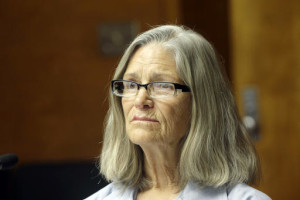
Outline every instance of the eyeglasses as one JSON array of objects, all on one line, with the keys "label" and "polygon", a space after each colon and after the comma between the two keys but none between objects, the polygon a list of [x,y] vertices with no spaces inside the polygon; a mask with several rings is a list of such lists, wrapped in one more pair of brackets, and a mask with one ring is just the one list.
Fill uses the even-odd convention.
[{"label": "eyeglasses", "polygon": [[144,87],[147,91],[149,96],[153,98],[165,98],[174,96],[178,94],[178,91],[185,92],[189,92],[191,91],[189,87],[188,86],[170,82],[152,82],[145,84],[140,84],[133,81],[121,80],[114,80],[111,82],[112,92],[113,94],[120,97],[129,97],[136,96],[140,87]]}]

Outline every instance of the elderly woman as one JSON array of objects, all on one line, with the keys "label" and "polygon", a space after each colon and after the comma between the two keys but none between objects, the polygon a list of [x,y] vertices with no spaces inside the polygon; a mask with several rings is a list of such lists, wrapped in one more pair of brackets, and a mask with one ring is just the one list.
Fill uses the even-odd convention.
[{"label": "elderly woman", "polygon": [[116,70],[111,84],[110,105],[107,115],[105,133],[100,163],[100,169],[105,178],[112,183],[86,199],[89,200],[216,200],[267,200],[271,198],[246,184],[253,184],[259,174],[259,164],[255,150],[244,127],[239,118],[233,96],[222,73],[214,49],[202,36],[190,30],[177,26],[167,25],[154,28],[138,36],[130,45],[123,56]]}]

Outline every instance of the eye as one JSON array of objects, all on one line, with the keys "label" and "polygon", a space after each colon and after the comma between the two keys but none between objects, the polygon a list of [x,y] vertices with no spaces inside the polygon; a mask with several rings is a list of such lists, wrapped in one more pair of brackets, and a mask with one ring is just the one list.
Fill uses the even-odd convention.
[{"label": "eye", "polygon": [[174,85],[170,83],[156,83],[155,86],[157,89],[168,90],[173,90],[174,89]]},{"label": "eye", "polygon": [[125,89],[136,89],[137,85],[135,82],[125,82],[124,85],[125,85]]},{"label": "eye", "polygon": [[136,84],[132,82],[130,82],[129,85],[130,86],[127,88],[132,89],[136,88]]}]

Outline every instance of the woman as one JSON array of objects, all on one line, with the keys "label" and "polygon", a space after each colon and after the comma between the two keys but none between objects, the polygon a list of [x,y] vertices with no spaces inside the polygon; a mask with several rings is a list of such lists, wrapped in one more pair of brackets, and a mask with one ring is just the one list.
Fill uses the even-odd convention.
[{"label": "woman", "polygon": [[222,73],[213,48],[203,37],[191,30],[176,26],[168,25],[155,28],[140,35],[133,41],[124,54],[115,72],[111,87],[110,106],[107,114],[104,140],[100,163],[101,173],[112,183],[88,198],[88,200],[146,200],[150,199],[177,200],[194,200],[198,199],[213,200],[266,200],[270,198],[261,192],[247,185],[253,183],[259,175],[259,165],[255,150],[237,113],[236,107],[233,96]]}]

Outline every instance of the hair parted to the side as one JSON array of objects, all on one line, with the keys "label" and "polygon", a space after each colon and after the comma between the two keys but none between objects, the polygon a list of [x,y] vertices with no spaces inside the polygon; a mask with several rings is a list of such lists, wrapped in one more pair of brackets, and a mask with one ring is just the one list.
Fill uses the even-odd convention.
[{"label": "hair parted to the side", "polygon": [[[238,183],[254,183],[260,174],[259,163],[255,149],[239,117],[233,95],[229,86],[227,79],[222,72],[221,67],[215,52],[210,43],[199,34],[187,28],[171,25],[165,25],[157,27],[145,32],[137,37],[126,50],[115,72],[113,79],[122,79],[129,61],[133,54],[140,47],[152,43],[157,43],[173,53],[179,75],[185,83],[191,88],[192,102],[191,125],[183,143],[178,166],[179,184],[182,188],[190,180],[204,186],[226,186]],[[104,138],[102,152],[100,159],[100,172],[109,180],[127,187],[136,187],[143,191],[152,184],[143,175],[143,153],[140,147],[132,143],[126,135],[125,126],[125,121],[120,97],[113,96],[110,91],[109,98],[109,109],[106,117]]]}]

